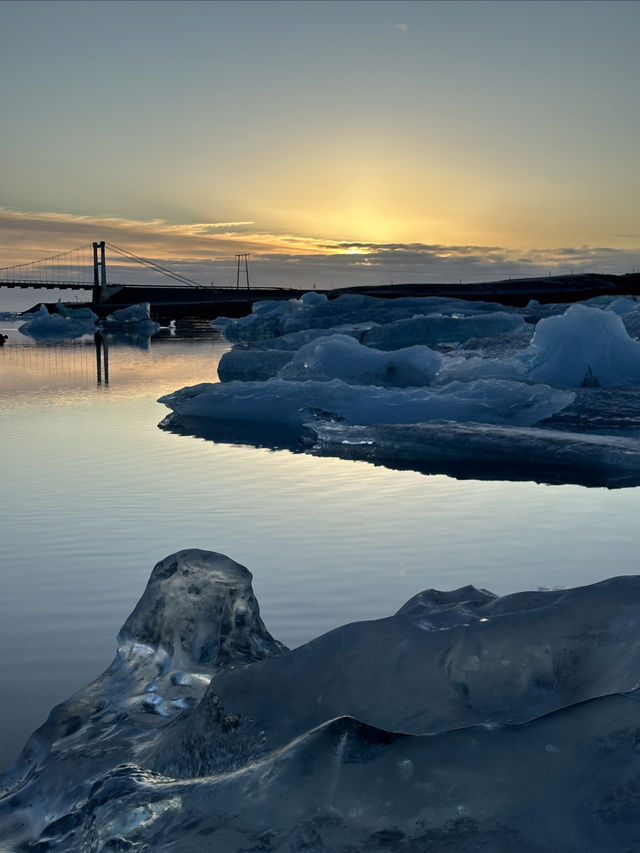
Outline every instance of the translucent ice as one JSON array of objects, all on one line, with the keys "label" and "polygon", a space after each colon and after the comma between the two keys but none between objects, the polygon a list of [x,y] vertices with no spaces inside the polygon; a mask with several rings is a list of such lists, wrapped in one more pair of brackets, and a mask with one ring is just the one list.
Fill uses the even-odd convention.
[{"label": "translucent ice", "polygon": [[[440,472],[519,479],[527,475],[537,480],[615,486],[636,483],[640,428],[640,341],[640,304],[633,298],[600,297],[572,305],[530,303],[522,310],[487,303],[438,298],[383,299],[347,293],[334,300],[313,293],[285,303],[257,303],[251,316],[227,323],[225,335],[243,342],[221,358],[219,375],[226,388],[206,384],[167,395],[161,400],[174,411],[161,426],[221,441],[237,441],[360,458],[398,467]],[[598,439],[579,438],[581,433],[598,434]],[[358,437],[366,426],[367,440]]]},{"label": "translucent ice", "polygon": [[234,380],[245,381],[264,381],[277,375],[279,370],[290,361],[294,353],[285,350],[273,349],[268,350],[255,348],[251,349],[238,345],[223,354],[218,365],[218,375],[221,382],[229,382]]},{"label": "translucent ice", "polygon": [[620,577],[576,589],[517,593],[501,597],[469,585],[453,591],[424,590],[388,618],[345,625],[291,651],[274,642],[259,617],[247,570],[220,554],[189,549],[166,558],[154,570],[145,594],[121,631],[117,659],[99,679],[54,710],[46,724],[32,736],[16,766],[0,778],[0,846],[11,851],[42,849],[78,853],[117,850],[199,853],[204,848],[236,853],[242,850],[294,851],[436,850],[442,853],[526,851],[530,853],[595,853],[632,850],[640,830],[637,753],[640,724],[640,577]]},{"label": "translucent ice", "polygon": [[[383,326],[431,315],[442,328],[445,340],[460,340],[462,335],[491,334],[501,330],[514,329],[521,325],[522,318],[517,311],[493,303],[475,302],[437,297],[384,299],[356,294],[344,294],[335,299],[328,300],[323,295],[311,292],[296,300],[254,303],[252,315],[235,320],[223,318],[213,321],[213,325],[223,328],[226,337],[232,342],[264,340],[305,330],[355,325]],[[428,340],[411,341],[401,328],[386,335],[389,342],[392,338],[402,346],[407,346],[415,342],[429,343]],[[468,317],[476,319],[468,324],[457,325],[454,320]],[[486,314],[495,315],[485,322],[482,317]],[[454,333],[456,326],[461,330]]]},{"label": "translucent ice", "polygon": [[623,316],[629,313],[640,309],[640,304],[634,299],[627,297],[621,297],[614,298],[606,307],[606,310],[613,312],[620,316]]},{"label": "translucent ice", "polygon": [[502,311],[466,316],[435,316],[415,317],[373,327],[362,339],[365,344],[382,349],[395,349],[416,344],[425,344],[429,346],[445,343],[458,343],[472,338],[487,337],[491,335],[505,333],[518,334],[524,327],[523,317]]},{"label": "translucent ice", "polygon": [[[45,824],[65,815],[79,801],[85,800],[94,781],[104,772],[150,748],[163,723],[173,720],[200,700],[214,673],[227,666],[241,665],[283,652],[284,646],[272,638],[262,622],[251,585],[251,572],[223,555],[190,548],[167,557],[155,566],[143,595],[118,635],[118,650],[112,665],[95,681],[53,710],[46,723],[31,736],[16,766],[0,778],[0,846],[9,837],[14,845],[29,833],[39,834]],[[6,801],[7,790],[14,790],[17,796]],[[35,789],[29,784],[34,772],[38,780]],[[18,792],[29,791],[26,799]]]},{"label": "translucent ice", "polygon": [[529,378],[561,387],[576,387],[592,385],[611,387],[640,382],[640,344],[631,339],[620,317],[614,312],[577,304],[569,307],[563,315],[539,320],[531,345],[513,360],[522,363]]},{"label": "translucent ice", "polygon": [[277,378],[264,382],[230,382],[222,384],[208,383],[182,389],[159,399],[175,413],[171,423],[175,426],[181,419],[200,419],[291,425],[301,426],[319,416],[339,418],[350,424],[365,424],[416,423],[435,419],[500,424],[529,425],[548,417],[571,402],[575,396],[570,392],[552,389],[545,385],[531,385],[499,379],[483,379],[468,383],[452,382],[438,388],[385,388],[375,385],[350,385],[340,379],[325,381],[290,381]]},{"label": "translucent ice", "polygon": [[299,348],[292,359],[279,370],[278,375],[284,379],[303,381],[310,379],[321,381],[328,381],[338,378],[349,384],[404,387],[426,386],[434,382],[441,364],[441,356],[425,346],[417,346],[401,349],[388,353],[363,345],[350,336],[338,334],[319,338]]}]

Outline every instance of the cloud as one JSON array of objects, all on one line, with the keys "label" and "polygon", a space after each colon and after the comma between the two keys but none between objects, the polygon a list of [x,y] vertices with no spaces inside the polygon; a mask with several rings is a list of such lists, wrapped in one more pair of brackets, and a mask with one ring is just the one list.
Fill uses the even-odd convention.
[{"label": "cloud", "polygon": [[218,233],[222,229],[235,231],[247,228],[247,227],[256,224],[251,221],[242,221],[240,222],[230,222],[212,223],[196,224],[192,226],[194,233],[207,234]]},{"label": "cloud", "polygon": [[388,26],[391,28],[397,29],[403,32],[407,32],[408,26],[406,23],[402,23],[388,22]]},{"label": "cloud", "polygon": [[[104,240],[144,258],[149,258],[202,284],[235,285],[236,253],[246,252],[251,255],[250,267],[252,284],[266,286],[323,287],[410,282],[496,281],[501,279],[582,272],[624,273],[640,267],[640,249],[618,249],[607,247],[573,246],[529,249],[474,245],[333,240],[309,236],[261,231],[251,222],[192,223],[176,224],[157,219],[146,221],[109,217],[74,216],[52,212],[36,213],[0,208],[0,268],[33,261],[95,241]],[[112,255],[108,258],[109,278],[113,282],[150,283],[148,276],[157,276]]]}]

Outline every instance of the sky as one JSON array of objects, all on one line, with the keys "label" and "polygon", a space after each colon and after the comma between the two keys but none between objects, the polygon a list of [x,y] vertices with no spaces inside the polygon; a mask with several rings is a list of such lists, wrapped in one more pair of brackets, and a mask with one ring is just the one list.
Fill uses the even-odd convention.
[{"label": "sky", "polygon": [[409,281],[474,281],[570,271],[627,272],[640,268],[640,101],[639,2],[484,0],[436,2],[234,0],[230,2],[0,0],[0,267],[8,267],[103,239],[207,283],[228,284],[235,280],[235,253],[250,252],[252,284],[331,287]]}]

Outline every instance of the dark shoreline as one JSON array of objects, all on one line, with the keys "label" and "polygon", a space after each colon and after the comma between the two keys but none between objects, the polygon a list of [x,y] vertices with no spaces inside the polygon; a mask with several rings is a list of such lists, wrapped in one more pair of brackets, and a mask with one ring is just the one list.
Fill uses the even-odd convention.
[{"label": "dark shoreline", "polygon": [[[332,300],[343,294],[359,294],[391,299],[405,297],[443,297],[492,302],[515,307],[525,307],[531,299],[543,303],[570,303],[599,296],[640,295],[640,273],[629,273],[624,275],[588,274],[527,278],[465,284],[427,283],[408,283],[338,288],[318,291]],[[195,289],[164,287],[131,287],[123,286],[101,304],[92,302],[74,303],[73,307],[89,307],[101,318],[121,308],[141,302],[149,302],[151,306],[151,318],[159,322],[187,318],[214,318],[218,316],[238,317],[250,314],[254,302],[297,298],[305,291],[301,289],[278,288],[224,289],[217,288]],[[23,313],[37,310],[37,305]],[[45,303],[50,310],[55,305]]]}]

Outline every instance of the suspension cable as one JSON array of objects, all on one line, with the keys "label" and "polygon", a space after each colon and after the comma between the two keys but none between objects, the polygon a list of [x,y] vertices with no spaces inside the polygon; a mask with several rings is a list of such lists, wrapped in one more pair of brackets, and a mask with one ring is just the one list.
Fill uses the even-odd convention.
[{"label": "suspension cable", "polygon": [[91,244],[87,243],[77,248],[46,257],[36,261],[27,262],[15,265],[4,267],[0,267],[0,272],[11,270],[16,270],[22,268],[31,266],[33,267],[51,262],[51,267],[53,270],[53,262],[60,258],[61,258],[91,246]]},{"label": "suspension cable", "polygon": [[130,258],[142,265],[158,272],[183,284],[200,289],[206,289],[206,286],[198,283],[181,274],[173,272],[150,260],[137,256],[132,253],[105,241],[105,246],[111,250],[124,257]]}]

